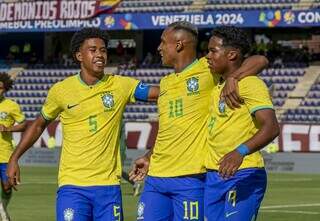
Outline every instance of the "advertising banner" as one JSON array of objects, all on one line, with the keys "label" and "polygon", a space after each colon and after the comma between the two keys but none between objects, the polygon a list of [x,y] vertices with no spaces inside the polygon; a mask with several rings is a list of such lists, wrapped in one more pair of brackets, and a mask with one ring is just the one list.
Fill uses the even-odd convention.
[{"label": "advertising banner", "polygon": [[112,14],[112,11],[118,6],[121,1],[75,1],[58,0],[54,1],[39,1],[8,3],[0,3],[0,32],[22,32],[75,31],[85,27],[98,27],[108,30],[134,30],[163,29],[169,24],[176,21],[188,21],[194,24],[200,28],[212,28],[223,25],[231,25],[241,27],[258,27],[263,28],[286,27],[315,27],[320,26],[320,9],[302,10],[231,10],[225,11],[221,10],[217,11],[186,13],[176,12],[178,13],[118,13]]},{"label": "advertising banner", "polygon": [[[281,124],[281,132],[279,136],[274,142],[279,145],[279,151],[284,152],[320,152],[320,124]],[[126,122],[125,126],[125,130],[127,141],[127,145],[129,149],[136,149],[143,150],[151,148],[154,144],[156,139],[158,128],[158,122]],[[62,142],[62,128],[60,123],[56,121],[51,123],[38,140],[34,145],[34,147],[47,147],[50,138],[54,138],[54,142],[56,146],[61,146]],[[20,133],[14,133],[14,140],[16,144],[19,142],[21,135]]]}]

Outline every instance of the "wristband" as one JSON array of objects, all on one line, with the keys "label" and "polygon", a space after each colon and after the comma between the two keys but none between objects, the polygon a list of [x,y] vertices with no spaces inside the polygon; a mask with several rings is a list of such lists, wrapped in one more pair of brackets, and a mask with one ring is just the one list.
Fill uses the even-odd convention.
[{"label": "wristband", "polygon": [[247,145],[243,144],[239,145],[236,149],[239,153],[240,155],[244,157],[245,156],[249,154],[250,152],[250,151]]}]

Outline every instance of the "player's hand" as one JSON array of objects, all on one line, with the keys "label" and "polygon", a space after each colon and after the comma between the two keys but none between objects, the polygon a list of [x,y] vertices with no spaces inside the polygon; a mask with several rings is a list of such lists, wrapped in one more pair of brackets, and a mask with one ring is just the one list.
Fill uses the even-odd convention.
[{"label": "player's hand", "polygon": [[0,124],[0,132],[6,132],[7,131],[7,127],[3,126],[5,125]]},{"label": "player's hand", "polygon": [[222,158],[220,160],[218,164],[219,164],[219,173],[222,178],[227,179],[235,174],[242,163],[243,159],[243,156],[236,150],[233,151],[227,154]]},{"label": "player's hand", "polygon": [[236,78],[232,77],[227,77],[225,85],[220,95],[220,98],[226,102],[228,106],[232,109],[237,108],[239,108],[242,103],[243,103],[243,99],[240,98],[239,90],[238,85],[238,81]]},{"label": "player's hand", "polygon": [[6,172],[7,176],[9,179],[9,183],[13,188],[13,189],[17,191],[17,190],[16,186],[20,184],[20,169],[18,163],[18,161],[10,159],[9,163],[8,163]]},{"label": "player's hand", "polygon": [[150,161],[148,157],[144,156],[141,157],[137,159],[136,159],[133,165],[133,167],[129,174],[129,179],[135,182],[140,181],[142,181],[147,174],[148,172]]}]

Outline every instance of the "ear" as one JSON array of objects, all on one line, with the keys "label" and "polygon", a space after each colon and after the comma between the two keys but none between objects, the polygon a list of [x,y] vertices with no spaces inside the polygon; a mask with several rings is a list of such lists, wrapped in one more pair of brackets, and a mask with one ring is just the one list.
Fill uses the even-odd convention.
[{"label": "ear", "polygon": [[237,59],[239,55],[238,56],[238,51],[236,50],[229,50],[227,54],[227,56],[228,60],[233,61]]},{"label": "ear", "polygon": [[184,46],[183,42],[180,40],[178,40],[176,44],[176,51],[179,52],[183,50]]},{"label": "ear", "polygon": [[81,53],[79,52],[80,51],[76,52],[75,56],[78,61],[81,62],[82,62],[83,58]]}]

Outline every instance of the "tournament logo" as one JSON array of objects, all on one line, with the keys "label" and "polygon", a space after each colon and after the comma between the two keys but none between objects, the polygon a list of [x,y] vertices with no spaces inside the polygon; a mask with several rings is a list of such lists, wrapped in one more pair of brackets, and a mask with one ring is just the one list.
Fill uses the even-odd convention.
[{"label": "tournament logo", "polygon": [[0,120],[4,120],[8,117],[8,113],[6,112],[0,112]]},{"label": "tournament logo", "polygon": [[279,10],[275,11],[261,12],[259,17],[259,21],[263,23],[267,26],[270,27],[274,27],[280,23],[281,19],[281,12],[282,11]]},{"label": "tournament logo", "polygon": [[199,79],[196,77],[192,77],[188,79],[187,80],[186,85],[187,83],[187,89],[189,93],[187,94],[188,96],[191,95],[198,94],[199,92]]},{"label": "tournament logo", "polygon": [[113,16],[107,16],[106,18],[105,16],[104,23],[108,29],[109,28],[110,28],[114,26],[115,24],[115,20]]},{"label": "tournament logo", "polygon": [[219,112],[222,113],[226,112],[225,111],[225,102],[222,100],[219,101],[219,105],[218,109],[219,107]]},{"label": "tournament logo", "polygon": [[139,202],[137,211],[137,215],[138,217],[137,218],[138,220],[143,219],[145,218],[143,217],[145,205],[143,202]]},{"label": "tournament logo", "polygon": [[74,210],[70,208],[66,208],[68,209],[65,209],[63,213],[64,215],[64,221],[73,221],[74,217]]},{"label": "tournament logo", "polygon": [[285,12],[285,13],[283,17],[285,22],[285,23],[290,24],[291,24],[295,22],[295,15],[292,11],[289,11]]},{"label": "tournament logo", "polygon": [[114,104],[114,99],[113,95],[109,92],[106,93],[101,96],[102,100],[103,103],[107,110],[112,110],[112,107],[113,109],[115,102]]},{"label": "tournament logo", "polygon": [[125,14],[123,19],[122,17],[119,22],[120,22],[120,24],[124,30],[131,30],[138,29],[138,26],[132,21],[133,19],[133,15],[129,13],[127,14]]}]

